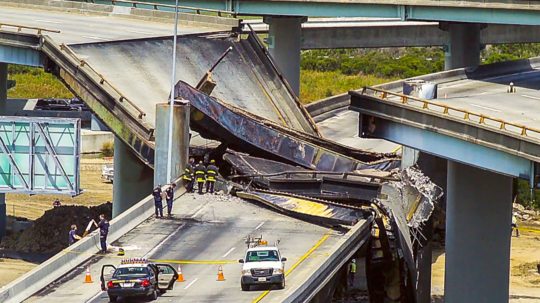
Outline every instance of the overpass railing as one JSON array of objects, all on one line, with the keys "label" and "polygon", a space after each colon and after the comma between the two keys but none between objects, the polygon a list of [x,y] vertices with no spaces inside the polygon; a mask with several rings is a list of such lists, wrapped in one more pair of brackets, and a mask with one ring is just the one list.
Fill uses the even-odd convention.
[{"label": "overpass railing", "polygon": [[[126,4],[130,5],[135,8],[142,7],[150,7],[156,10],[160,10],[160,8],[165,8],[175,10],[175,5],[141,1],[121,0],[109,0],[112,5],[121,4]],[[197,14],[208,13],[214,13],[221,17],[223,15],[227,15],[236,18],[236,14],[235,12],[220,10],[204,8],[200,8],[187,6],[178,6],[179,11],[180,10],[193,12]],[[95,0],[82,0],[83,2],[92,3],[96,3]]]},{"label": "overpass railing", "polygon": [[0,29],[2,29],[4,27],[13,28],[17,29],[17,32],[21,32],[24,29],[34,30],[37,31],[37,34],[40,35],[44,32],[56,33],[60,33],[60,31],[58,30],[54,30],[37,27],[28,26],[13,24],[5,23],[1,23],[0,21]]},{"label": "overpass railing", "polygon": [[60,46],[61,50],[65,51],[70,57],[79,62],[79,67],[87,67],[100,78],[99,83],[102,85],[107,84],[113,91],[119,95],[118,99],[121,103],[125,101],[139,113],[137,115],[138,119],[142,119],[146,114],[142,108],[141,108],[132,101],[123,95],[123,93],[110,83],[107,79],[84,60],[79,58],[72,49],[65,44],[63,42]]},{"label": "overpass railing", "polygon": [[499,118],[492,117],[488,115],[472,112],[465,109],[452,106],[436,101],[432,101],[398,93],[372,87],[364,87],[362,91],[362,95],[371,95],[378,99],[398,103],[431,113],[436,113],[467,122],[475,122],[481,125],[498,128],[501,131],[506,131],[521,137],[533,137],[540,140],[540,129],[527,126],[519,123],[509,122]]}]

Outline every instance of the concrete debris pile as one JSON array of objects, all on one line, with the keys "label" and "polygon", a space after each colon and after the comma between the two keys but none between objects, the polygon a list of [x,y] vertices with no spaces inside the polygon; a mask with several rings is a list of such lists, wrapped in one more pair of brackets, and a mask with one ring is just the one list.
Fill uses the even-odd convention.
[{"label": "concrete debris pile", "polygon": [[68,246],[68,233],[72,224],[76,224],[78,228],[78,234],[82,235],[88,223],[92,219],[98,220],[99,214],[103,213],[110,219],[112,211],[112,204],[108,202],[97,206],[92,207],[80,206],[62,206],[48,210],[44,215],[36,220],[33,226],[18,234],[14,234],[2,241],[2,248],[5,249],[28,253],[53,254],[57,253]]},{"label": "concrete debris pile", "polygon": [[513,203],[513,212],[517,220],[522,221],[524,221],[532,223],[540,224],[540,211],[530,210],[526,209],[523,205],[517,203]]}]

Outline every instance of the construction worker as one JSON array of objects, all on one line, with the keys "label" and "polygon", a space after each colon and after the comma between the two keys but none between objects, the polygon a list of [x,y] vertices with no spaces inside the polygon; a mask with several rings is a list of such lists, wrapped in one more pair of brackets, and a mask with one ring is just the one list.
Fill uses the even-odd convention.
[{"label": "construction worker", "polygon": [[98,224],[94,219],[93,221],[94,225],[99,228],[100,232],[100,237],[101,253],[105,254],[107,251],[107,247],[106,240],[108,235],[109,229],[109,223],[106,219],[104,214],[100,214],[99,218],[100,220]]},{"label": "construction worker", "polygon": [[193,192],[194,186],[194,159],[190,158],[188,163],[184,171],[182,178],[184,180],[185,188],[186,186],[186,191],[189,193]]},{"label": "construction worker", "polygon": [[166,201],[167,205],[167,211],[168,217],[171,217],[172,208],[173,204],[174,196],[174,189],[176,186],[176,184],[175,183],[171,183],[169,187],[165,190]]},{"label": "construction worker", "polygon": [[511,223],[512,232],[513,232],[515,228],[516,233],[516,237],[519,237],[519,231],[517,223],[517,220],[515,215],[516,215],[515,211],[512,215],[512,225]]},{"label": "construction worker", "polygon": [[81,236],[77,235],[77,226],[74,224],[72,224],[69,233],[69,245],[75,244],[74,243],[82,238]]},{"label": "construction worker", "polygon": [[356,259],[352,259],[348,266],[348,283],[349,287],[353,287],[354,285],[355,276],[357,271]]},{"label": "construction worker", "polygon": [[196,181],[198,184],[198,192],[199,194],[203,194],[203,187],[205,182],[206,168],[201,160],[199,163],[195,168],[195,173],[194,173]]},{"label": "construction worker", "polygon": [[215,164],[215,160],[211,159],[210,162],[209,166],[207,167],[206,174],[206,193],[211,192],[209,193],[214,193],[214,189],[218,173],[218,168]]}]

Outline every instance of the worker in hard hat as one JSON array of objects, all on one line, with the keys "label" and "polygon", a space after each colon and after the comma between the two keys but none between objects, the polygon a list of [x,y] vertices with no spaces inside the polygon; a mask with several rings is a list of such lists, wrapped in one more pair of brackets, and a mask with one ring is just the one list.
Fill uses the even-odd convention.
[{"label": "worker in hard hat", "polygon": [[186,186],[186,191],[189,193],[193,192],[194,186],[194,159],[190,158],[188,163],[184,171],[184,175],[183,173],[182,178],[184,180],[185,188]]},{"label": "worker in hard hat", "polygon": [[218,168],[215,164],[215,160],[211,159],[206,171],[206,192],[214,193],[215,184],[217,179],[218,172]]},{"label": "worker in hard hat", "polygon": [[347,274],[348,280],[348,286],[352,288],[354,285],[355,277],[357,270],[356,260],[354,259],[352,259],[348,265],[347,272],[348,270],[348,276]]},{"label": "worker in hard hat", "polygon": [[198,192],[199,194],[203,194],[203,189],[206,177],[206,168],[201,160],[198,164],[194,169],[195,171],[194,176],[195,174],[195,179],[198,185]]}]

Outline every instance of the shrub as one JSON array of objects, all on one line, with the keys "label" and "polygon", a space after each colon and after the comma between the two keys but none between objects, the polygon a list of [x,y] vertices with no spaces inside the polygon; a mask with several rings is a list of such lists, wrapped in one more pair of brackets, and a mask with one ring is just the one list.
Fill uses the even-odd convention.
[{"label": "shrub", "polygon": [[103,143],[101,149],[101,155],[104,157],[110,157],[114,156],[114,143],[110,141],[108,142]]}]

